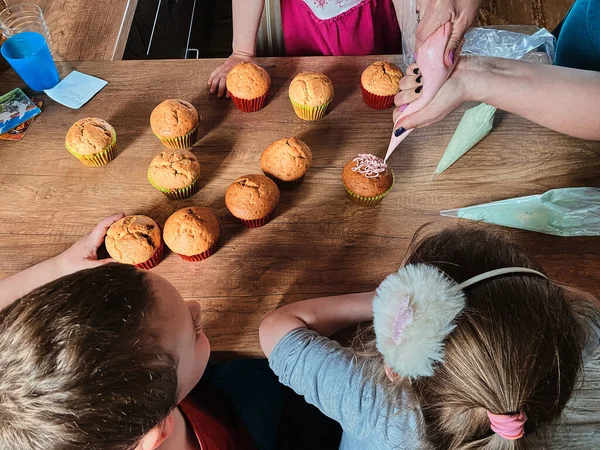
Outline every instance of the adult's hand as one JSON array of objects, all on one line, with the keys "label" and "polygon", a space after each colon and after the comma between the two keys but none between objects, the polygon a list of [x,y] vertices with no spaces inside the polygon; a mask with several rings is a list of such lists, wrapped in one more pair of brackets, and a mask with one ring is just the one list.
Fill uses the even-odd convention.
[{"label": "adult's hand", "polygon": [[435,32],[440,27],[449,21],[453,23],[453,31],[444,54],[444,62],[449,68],[453,65],[456,57],[455,53],[465,33],[476,17],[481,1],[482,0],[417,0],[417,7],[420,17],[420,22],[417,28],[416,41],[416,47],[417,51],[427,38]]},{"label": "adult's hand", "polygon": [[393,113],[395,129],[401,128],[408,129],[427,126],[437,122],[446,117],[467,99],[467,83],[466,78],[469,73],[467,66],[471,63],[469,58],[460,58],[453,73],[430,103],[422,109],[401,119],[396,123],[401,113],[405,110],[409,103],[413,102],[421,96],[422,77],[416,64],[409,66],[406,74],[400,81],[400,91],[395,98],[396,108]]},{"label": "adult's hand", "polygon": [[254,55],[237,52],[235,52],[228,57],[226,61],[212,72],[208,80],[208,86],[211,95],[217,93],[217,97],[229,96],[226,90],[226,79],[229,72],[234,66],[243,61],[255,63],[255,59]]}]

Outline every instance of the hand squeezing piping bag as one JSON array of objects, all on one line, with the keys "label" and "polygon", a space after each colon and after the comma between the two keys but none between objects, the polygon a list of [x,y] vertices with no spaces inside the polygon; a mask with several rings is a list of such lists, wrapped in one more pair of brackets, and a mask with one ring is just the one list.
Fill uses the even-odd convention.
[{"label": "hand squeezing piping bag", "polygon": [[[444,61],[444,53],[452,32],[452,26],[451,22],[447,22],[429,37],[418,50],[416,61],[423,79],[422,95],[416,100],[409,104],[405,110],[400,116],[394,125],[391,140],[384,161],[386,161],[396,148],[413,129],[408,130],[398,137],[395,136],[394,132],[397,128],[396,123],[402,118],[418,111],[425,107],[432,100],[451,74],[453,67],[447,67]],[[455,58],[459,58],[458,53]]]}]

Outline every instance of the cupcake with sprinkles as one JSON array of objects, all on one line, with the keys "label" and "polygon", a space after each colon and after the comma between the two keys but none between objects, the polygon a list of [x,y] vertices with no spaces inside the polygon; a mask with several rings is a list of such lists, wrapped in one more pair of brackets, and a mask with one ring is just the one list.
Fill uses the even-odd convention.
[{"label": "cupcake with sprinkles", "polygon": [[393,187],[395,178],[393,170],[380,158],[371,154],[359,154],[345,164],[342,174],[342,181],[349,197],[356,203],[363,206],[373,206],[379,203]]}]

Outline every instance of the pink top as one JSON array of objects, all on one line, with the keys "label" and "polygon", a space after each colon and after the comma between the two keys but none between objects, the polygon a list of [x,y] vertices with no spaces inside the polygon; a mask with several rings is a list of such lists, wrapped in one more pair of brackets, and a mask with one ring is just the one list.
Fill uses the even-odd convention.
[{"label": "pink top", "polygon": [[401,38],[395,10],[391,0],[281,0],[282,21],[286,56],[304,56],[331,55],[335,56],[381,54],[401,54]]}]

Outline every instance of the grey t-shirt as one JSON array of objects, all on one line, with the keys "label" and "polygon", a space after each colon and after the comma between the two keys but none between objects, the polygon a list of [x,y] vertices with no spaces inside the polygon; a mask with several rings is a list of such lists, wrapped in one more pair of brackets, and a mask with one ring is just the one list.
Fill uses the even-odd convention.
[{"label": "grey t-shirt", "polygon": [[[343,429],[343,435],[339,450],[362,450],[366,449],[391,450],[417,450],[430,448],[421,434],[422,415],[418,406],[411,401],[412,395],[408,388],[402,394],[396,408],[390,409],[383,388],[363,376],[362,359],[351,349],[343,347],[338,343],[322,336],[310,329],[300,328],[291,331],[282,338],[269,357],[270,366],[282,383],[305,397],[306,401],[318,407],[324,414],[340,423]],[[592,325],[589,340],[583,352],[584,363],[588,361],[599,346],[600,329]]]},{"label": "grey t-shirt", "polygon": [[429,448],[422,440],[418,424],[422,422],[421,410],[410,401],[412,392],[403,392],[398,403],[393,409],[389,407],[383,388],[363,376],[362,361],[352,350],[309,329],[303,328],[292,330],[281,339],[269,357],[270,366],[282,383],[305,397],[306,401],[316,406],[326,415],[340,423],[343,429],[343,433],[340,450],[388,449],[401,450],[415,450]]}]

